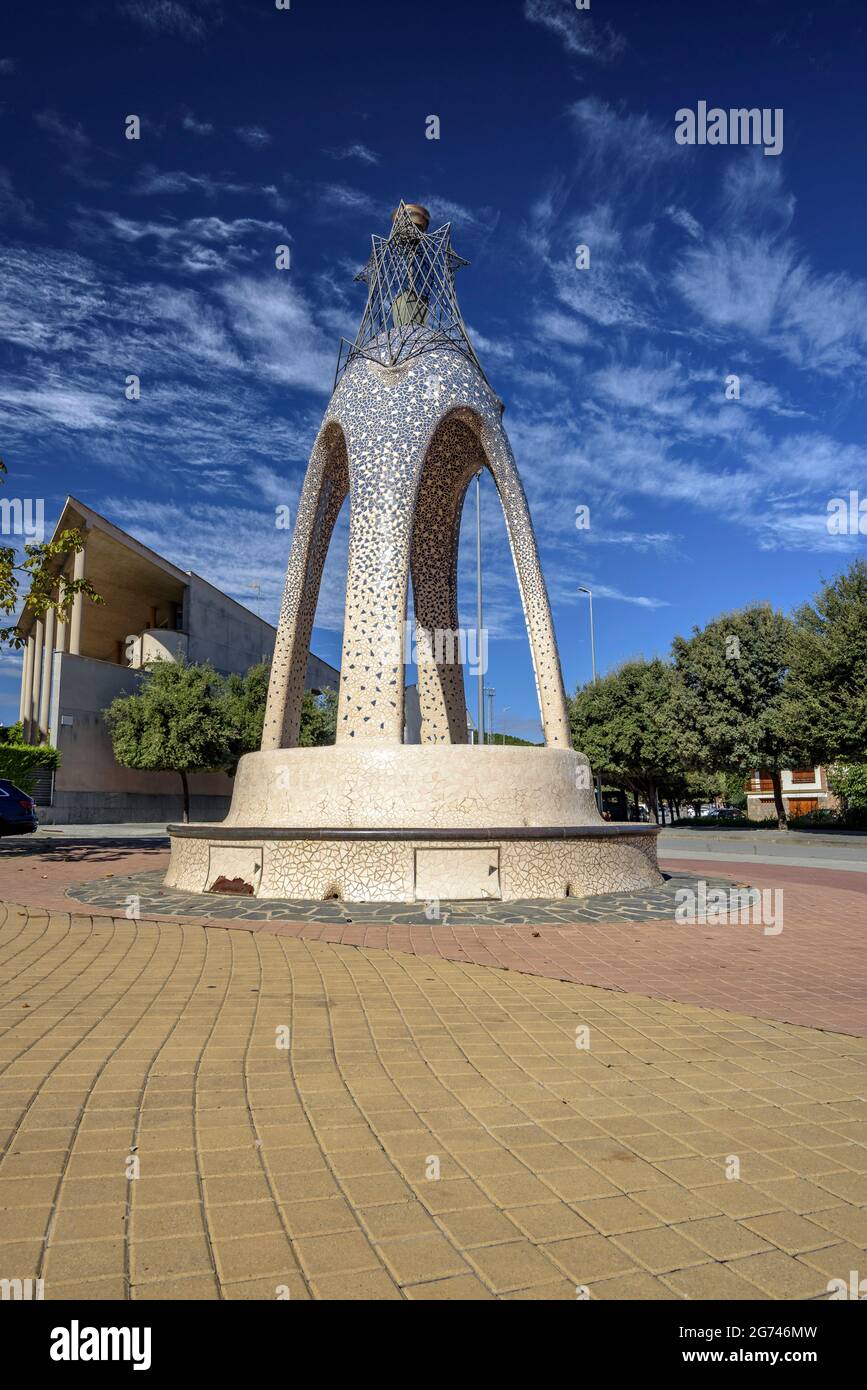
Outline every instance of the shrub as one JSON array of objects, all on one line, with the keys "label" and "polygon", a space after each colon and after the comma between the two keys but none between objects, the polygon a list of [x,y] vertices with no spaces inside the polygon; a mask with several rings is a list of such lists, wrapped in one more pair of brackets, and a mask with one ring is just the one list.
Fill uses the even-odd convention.
[{"label": "shrub", "polygon": [[57,749],[48,745],[35,746],[8,744],[0,744],[0,778],[10,781],[27,794],[31,794],[35,786],[37,773],[44,769],[56,769],[60,763],[60,755]]}]

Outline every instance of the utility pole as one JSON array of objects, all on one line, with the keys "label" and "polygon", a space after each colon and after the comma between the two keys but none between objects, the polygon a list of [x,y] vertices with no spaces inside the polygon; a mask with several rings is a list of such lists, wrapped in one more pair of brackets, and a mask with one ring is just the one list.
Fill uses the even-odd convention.
[{"label": "utility pole", "polygon": [[[591,589],[585,586],[579,586],[579,592],[587,595],[589,600],[590,633],[591,639],[591,656],[592,678],[594,687],[597,683],[595,644],[595,633],[593,613],[593,599]],[[597,773],[596,780],[596,794],[599,813],[602,814],[602,793],[601,780]]]},{"label": "utility pole", "polygon": [[488,723],[490,730],[490,739],[493,744],[495,739],[494,728],[493,701],[495,694],[495,689],[491,687],[485,687],[484,693],[488,698]]}]

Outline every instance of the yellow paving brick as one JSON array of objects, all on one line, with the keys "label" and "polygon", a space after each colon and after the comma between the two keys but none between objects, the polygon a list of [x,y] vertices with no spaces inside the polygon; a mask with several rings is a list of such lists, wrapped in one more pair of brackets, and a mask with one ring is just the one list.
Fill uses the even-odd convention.
[{"label": "yellow paving brick", "polygon": [[550,1283],[557,1273],[557,1267],[548,1256],[551,1246],[545,1246],[545,1253],[524,1239],[507,1243],[473,1248],[467,1251],[467,1258],[492,1290],[498,1294],[542,1284]]},{"label": "yellow paving brick", "polygon": [[661,1276],[661,1281],[681,1298],[699,1301],[722,1300],[742,1300],[763,1299],[771,1297],[742,1277],[730,1266],[714,1262],[690,1268],[674,1271]]},{"label": "yellow paving brick", "polygon": [[439,1230],[432,1217],[416,1202],[405,1201],[397,1203],[358,1208],[355,1214],[373,1241],[383,1240],[391,1237],[418,1234],[434,1234]]},{"label": "yellow paving brick", "polygon": [[[806,1251],[799,1254],[798,1259],[810,1268],[815,1269],[831,1278],[843,1278],[848,1281],[852,1270],[859,1270],[865,1262],[864,1249],[841,1241],[819,1249]],[[867,1271],[858,1277],[867,1279]]]},{"label": "yellow paving brick", "polygon": [[51,1216],[52,1206],[50,1202],[40,1206],[0,1209],[0,1243],[11,1241],[25,1240],[29,1238],[44,1238]]},{"label": "yellow paving brick", "polygon": [[224,1297],[229,1300],[238,1301],[244,1300],[265,1301],[310,1301],[312,1295],[299,1272],[275,1274],[268,1278],[249,1279],[225,1283],[221,1286]]},{"label": "yellow paving brick", "polygon": [[824,1229],[829,1231],[840,1240],[847,1241],[867,1247],[867,1211],[848,1205],[817,1211],[811,1214],[811,1220]]},{"label": "yellow paving brick", "polygon": [[634,1262],[644,1266],[653,1274],[661,1274],[707,1261],[708,1255],[670,1227],[661,1226],[654,1229],[620,1234],[613,1239],[616,1245],[627,1253]]},{"label": "yellow paving brick", "polygon": [[219,1286],[214,1276],[193,1276],[169,1279],[135,1285],[131,1289],[131,1298],[135,1301],[211,1301],[219,1297]]},{"label": "yellow paving brick", "polygon": [[600,1235],[594,1234],[545,1244],[545,1249],[550,1258],[577,1284],[584,1284],[596,1279],[634,1271],[636,1263],[611,1241]]},{"label": "yellow paving brick", "polygon": [[444,1214],[438,1217],[438,1223],[453,1242],[461,1249],[496,1243],[515,1241],[523,1234],[502,1212],[491,1206]]},{"label": "yellow paving brick", "polygon": [[61,1282],[107,1275],[122,1275],[124,1270],[124,1243],[122,1239],[87,1240],[57,1244],[49,1244],[46,1255],[45,1272],[46,1282]]},{"label": "yellow paving brick", "polygon": [[356,1232],[351,1232],[300,1238],[294,1245],[303,1267],[312,1278],[326,1274],[338,1274],[380,1267],[380,1262],[366,1236]]},{"label": "yellow paving brick", "polygon": [[134,1241],[130,1249],[130,1265],[131,1281],[136,1284],[177,1275],[189,1275],[211,1272],[212,1266],[207,1243],[203,1235],[178,1236]]},{"label": "yellow paving brick", "polygon": [[[44,1301],[123,1301],[127,1299],[128,1288],[125,1278],[120,1275],[108,1277],[89,1279],[83,1283],[79,1278],[68,1282],[50,1280],[46,1282],[44,1288]],[[211,1293],[212,1298],[217,1295]]]},{"label": "yellow paving brick", "polygon": [[827,1292],[827,1278],[801,1261],[779,1251],[751,1256],[731,1262],[727,1267],[775,1299],[808,1299],[817,1297]]},{"label": "yellow paving brick", "polygon": [[770,1239],[762,1236],[762,1222],[775,1220],[775,1216],[752,1219],[742,1222],[735,1221],[724,1215],[676,1224],[670,1228],[692,1241],[703,1251],[719,1261],[731,1260],[743,1255],[758,1253],[770,1246]]},{"label": "yellow paving brick", "polygon": [[378,1253],[400,1286],[467,1272],[469,1268],[467,1263],[443,1235],[437,1233],[385,1239],[377,1244]]},{"label": "yellow paving brick", "polygon": [[398,1286],[384,1270],[370,1270],[344,1274],[322,1275],[315,1277],[312,1285],[316,1298],[345,1301],[360,1300],[365,1301],[400,1300],[402,1295]]},{"label": "yellow paving brick", "polygon": [[284,1230],[278,1210],[271,1200],[250,1203],[226,1204],[207,1208],[207,1223],[213,1240],[219,1243],[224,1239],[239,1236],[261,1235],[265,1236],[278,1235]]},{"label": "yellow paving brick", "polygon": [[678,1296],[660,1280],[642,1271],[596,1281],[590,1287],[590,1296],[592,1300],[639,1301],[673,1300]]},{"label": "yellow paving brick", "polygon": [[[796,1254],[818,1249],[833,1243],[834,1239],[831,1233],[804,1217],[791,1212],[778,1212],[746,1220],[744,1225],[757,1233],[772,1245],[789,1254]],[[727,1254],[719,1258],[733,1258]]]},{"label": "yellow paving brick", "polygon": [[576,1210],[592,1227],[606,1235],[658,1226],[660,1221],[636,1201],[624,1196],[598,1199],[576,1203]]},{"label": "yellow paving brick", "polygon": [[506,1213],[522,1232],[538,1243],[591,1233],[594,1229],[591,1224],[563,1203],[545,1203],[541,1204],[509,1208]]},{"label": "yellow paving brick", "polygon": [[444,1278],[435,1281],[408,1286],[404,1291],[407,1298],[414,1301],[480,1301],[491,1300],[494,1296],[475,1275],[459,1275]]}]

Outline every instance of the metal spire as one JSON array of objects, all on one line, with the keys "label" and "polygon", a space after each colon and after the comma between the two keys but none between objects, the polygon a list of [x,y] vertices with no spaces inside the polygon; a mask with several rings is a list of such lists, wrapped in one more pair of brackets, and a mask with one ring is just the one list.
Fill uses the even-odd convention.
[{"label": "metal spire", "polygon": [[355,279],[368,284],[368,300],[355,342],[341,339],[335,386],[354,357],[362,356],[381,365],[394,366],[431,349],[449,345],[470,359],[484,376],[484,372],[469,339],[455,293],[454,276],[457,269],[470,264],[451,247],[451,223],[428,233],[429,215],[425,208],[402,201],[393,216],[392,230],[388,237],[372,236],[372,256]]}]

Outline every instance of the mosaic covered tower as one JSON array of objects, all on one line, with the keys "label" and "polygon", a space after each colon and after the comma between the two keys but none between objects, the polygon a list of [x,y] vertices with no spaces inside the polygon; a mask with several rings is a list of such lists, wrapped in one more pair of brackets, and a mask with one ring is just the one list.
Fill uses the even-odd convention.
[{"label": "mosaic covered tower", "polygon": [[[207,892],[219,877],[241,881],[259,896],[360,901],[551,898],[627,889],[657,883],[655,828],[606,824],[597,811],[588,759],[572,750],[567,706],[550,610],[525,494],[502,422],[503,405],[491,387],[471,343],[455,296],[455,272],[467,263],[452,249],[449,224],[431,233],[426,209],[401,202],[388,237],[373,236],[371,257],[358,278],[368,285],[367,304],[355,342],[341,344],[335,386],[308,466],[299,505],[273,659],[261,751],[240,760],[230,812],[223,825],[173,826],[169,885]],[[484,468],[492,476],[501,502],[525,616],[545,742],[541,748],[469,744],[457,592],[458,541],[464,496],[471,479]],[[349,541],[344,631],[335,746],[298,748],[305,669],[325,558],[337,516],[349,496]],[[414,602],[421,744],[403,744],[406,611],[410,577]]]}]

